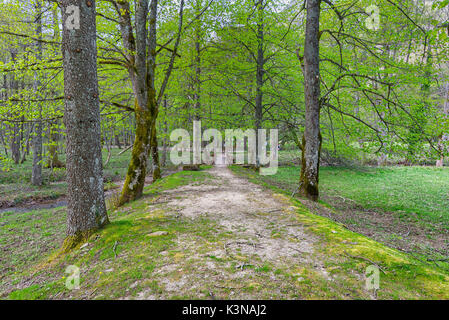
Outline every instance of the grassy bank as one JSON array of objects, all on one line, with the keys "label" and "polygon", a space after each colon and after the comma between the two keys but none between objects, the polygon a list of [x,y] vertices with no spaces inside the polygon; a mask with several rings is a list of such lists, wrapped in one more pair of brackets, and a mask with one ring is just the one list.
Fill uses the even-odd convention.
[{"label": "grassy bank", "polygon": [[[39,187],[31,185],[30,181],[32,168],[32,159],[29,157],[24,163],[12,166],[7,170],[4,171],[0,170],[0,208],[21,205],[32,205],[39,202],[50,201],[66,195],[67,185],[65,181],[66,177],[66,168],[43,168],[43,175],[44,185]],[[104,176],[106,189],[114,187],[113,182],[121,180],[125,177],[131,151],[129,150],[119,155],[122,150],[114,148],[111,151],[111,155],[109,163],[104,168]],[[103,151],[103,161],[105,162],[108,157],[108,153],[105,148]],[[60,160],[65,163],[65,155],[60,155]]]},{"label": "grassy bank", "polygon": [[[238,260],[247,261],[244,251],[235,256],[219,257],[211,252],[231,240],[237,241],[239,234],[225,231],[213,221],[205,217],[190,219],[183,218],[172,208],[163,207],[169,196],[175,199],[189,195],[183,193],[183,187],[187,185],[202,187],[206,181],[212,185],[214,177],[205,171],[176,173],[146,188],[144,198],[110,212],[111,224],[91,237],[88,243],[77,248],[67,255],[59,256],[56,247],[35,255],[24,263],[23,256],[11,257],[12,261],[23,261],[15,268],[12,264],[2,278],[0,290],[3,299],[133,299],[145,297],[178,299],[191,298],[211,299],[211,292],[222,298],[232,299],[238,288],[239,297],[265,298],[368,299],[374,296],[383,299],[430,299],[449,298],[449,274],[420,261],[409,255],[390,248],[364,236],[350,231],[340,224],[314,214],[297,200],[290,199],[283,190],[262,181],[247,170],[233,168],[239,173],[254,182],[271,188],[275,197],[284,202],[293,225],[299,225],[316,240],[314,244],[313,261],[320,260],[320,266],[306,262],[313,257],[306,257],[294,268],[277,267],[268,260],[256,266],[248,266],[249,277],[236,268]],[[61,240],[60,220],[51,223],[50,216],[63,215],[62,211],[35,212],[30,216],[19,214],[8,216],[7,225],[2,226],[1,245],[9,243],[9,255],[17,255],[33,241],[36,248],[40,245],[45,232],[54,232]],[[365,270],[371,264],[380,268],[380,288],[375,294],[365,289]],[[67,279],[66,268],[70,265],[77,265],[81,271],[80,289],[72,291],[64,287]],[[187,274],[193,274],[199,279],[195,286],[178,294],[167,290],[175,283],[181,283]],[[32,226],[19,223],[26,220],[33,221],[34,226],[46,224],[45,228],[35,228],[30,239],[20,242],[7,240],[12,236]],[[282,237],[283,230],[277,230],[271,237]],[[212,262],[220,271],[207,269]]]},{"label": "grassy bank", "polygon": [[[327,211],[306,201],[302,201],[311,209],[315,209],[315,213],[319,214],[341,223],[357,233],[363,234],[392,247],[406,252],[428,264],[449,271],[449,168],[415,167],[384,167],[380,168],[366,167],[359,168],[321,167],[320,172],[320,191],[321,205],[332,209]],[[276,175],[270,176],[262,176],[236,166],[232,169],[238,173],[251,176],[254,181],[279,188],[290,195],[297,189],[300,167],[280,167]]]}]

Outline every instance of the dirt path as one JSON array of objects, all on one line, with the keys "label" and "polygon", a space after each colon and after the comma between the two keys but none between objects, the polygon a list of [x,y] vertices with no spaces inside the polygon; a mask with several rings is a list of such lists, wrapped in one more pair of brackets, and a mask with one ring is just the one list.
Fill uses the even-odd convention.
[{"label": "dirt path", "polygon": [[[150,289],[140,293],[138,297],[144,299],[168,298],[172,295],[204,297],[208,295],[213,298],[227,297],[244,299],[251,298],[286,298],[299,297],[295,286],[305,279],[302,274],[306,269],[322,281],[330,280],[319,259],[314,253],[314,244],[316,240],[313,235],[307,234],[294,218],[295,209],[284,197],[274,195],[270,192],[235,175],[222,164],[207,171],[212,177],[196,185],[192,184],[167,191],[159,201],[166,202],[164,210],[175,213],[179,218],[194,222],[200,227],[209,228],[214,235],[213,240],[205,242],[202,238],[193,236],[178,237],[175,259],[167,256],[167,264],[155,272],[164,288],[161,296],[152,294]],[[242,292],[239,289],[255,287],[254,293]],[[209,221],[212,225],[199,222],[201,219]],[[174,252],[161,252],[168,255]]]}]

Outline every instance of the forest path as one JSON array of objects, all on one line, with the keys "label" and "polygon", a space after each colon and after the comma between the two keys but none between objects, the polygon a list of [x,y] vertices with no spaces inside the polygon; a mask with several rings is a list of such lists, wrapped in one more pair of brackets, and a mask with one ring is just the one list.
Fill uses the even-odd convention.
[{"label": "forest path", "polygon": [[[164,201],[164,212],[175,212],[178,218],[204,229],[204,234],[210,234],[210,241],[192,234],[177,236],[175,247],[168,252],[161,252],[166,255],[166,264],[154,273],[164,289],[162,296],[156,295],[149,289],[139,293],[138,298],[145,299],[167,298],[173,296],[204,296],[206,291],[213,298],[290,298],[295,284],[285,278],[287,274],[295,279],[293,282],[305,280],[301,275],[301,270],[307,269],[324,282],[331,280],[318,256],[314,252],[314,245],[317,241],[316,236],[305,232],[304,228],[295,218],[297,210],[287,199],[237,176],[228,168],[222,164],[207,170],[208,178],[200,183],[187,185],[166,191],[157,201]],[[243,292],[239,289],[255,287],[255,293]],[[174,253],[180,259],[174,259],[169,255]]]}]

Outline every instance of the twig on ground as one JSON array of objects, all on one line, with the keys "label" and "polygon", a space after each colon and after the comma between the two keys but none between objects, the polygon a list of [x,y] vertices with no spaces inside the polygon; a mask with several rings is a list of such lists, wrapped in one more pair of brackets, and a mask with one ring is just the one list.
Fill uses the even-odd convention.
[{"label": "twig on ground", "polygon": [[348,201],[352,202],[356,204],[356,202],[354,200],[345,198],[341,196],[336,195],[338,196],[336,197],[343,199],[343,203],[346,203],[344,202]]},{"label": "twig on ground", "polygon": [[90,298],[98,289],[99,288],[95,288],[89,295]]},{"label": "twig on ground", "polygon": [[126,148],[117,154],[120,155],[127,151],[133,147],[132,143],[131,145]]},{"label": "twig on ground", "polygon": [[302,184],[302,182],[301,182],[296,189],[292,194],[291,197],[293,198],[295,195],[299,190]]},{"label": "twig on ground", "polygon": [[445,258],[441,259],[427,259],[427,261],[436,262],[449,262],[449,258]]},{"label": "twig on ground", "polygon": [[244,267],[255,266],[251,264],[242,263],[244,264],[242,264],[237,266],[234,268],[238,269],[240,268],[242,272],[244,268]]},{"label": "twig on ground", "polygon": [[369,262],[373,264],[374,265],[376,265],[385,275],[386,273],[386,271],[377,263],[367,258],[359,256],[355,256],[350,254],[345,251],[343,252],[349,257],[356,259],[361,259]]},{"label": "twig on ground", "polygon": [[238,290],[240,290],[244,288],[246,286],[237,287],[239,288],[235,287],[228,287],[216,285],[214,285],[214,287],[222,289]]},{"label": "twig on ground", "polygon": [[118,257],[117,256],[116,252],[116,248],[118,244],[118,243],[116,240],[113,247],[114,258]]},{"label": "twig on ground", "polygon": [[269,213],[275,212],[282,211],[284,210],[282,208],[278,208],[276,209],[272,209],[264,212]]}]

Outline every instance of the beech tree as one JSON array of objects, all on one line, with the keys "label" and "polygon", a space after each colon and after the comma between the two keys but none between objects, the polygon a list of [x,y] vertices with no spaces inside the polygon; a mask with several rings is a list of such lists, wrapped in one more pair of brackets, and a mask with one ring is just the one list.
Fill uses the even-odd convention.
[{"label": "beech tree", "polygon": [[305,196],[313,200],[317,200],[318,196],[319,167],[321,143],[320,122],[320,89],[319,50],[319,38],[320,0],[309,0],[307,3],[307,16],[305,36],[304,57],[305,100],[305,126],[302,150],[302,163],[300,181],[300,192]]},{"label": "beech tree", "polygon": [[[38,118],[36,125],[35,135],[33,139],[33,162],[31,182],[34,185],[40,186],[43,183],[42,174],[42,123]],[[41,14],[42,5],[40,0],[35,3],[36,11],[36,19],[35,17],[37,39],[36,44],[36,55],[38,60],[42,60],[42,19]],[[34,77],[33,89],[37,92],[40,86],[39,79],[37,72],[35,72]],[[42,108],[41,103],[37,102],[37,106],[40,119],[42,116]]]},{"label": "beech tree", "polygon": [[[64,122],[66,127],[68,200],[67,215],[67,237],[64,244],[64,249],[69,250],[81,241],[87,239],[94,231],[108,223],[104,197],[101,144],[99,97],[97,75],[96,20],[96,9],[94,0],[62,0],[61,4],[63,27],[62,49],[64,72],[64,91],[65,103]],[[74,13],[79,9],[79,25],[76,20],[78,16]]]}]

